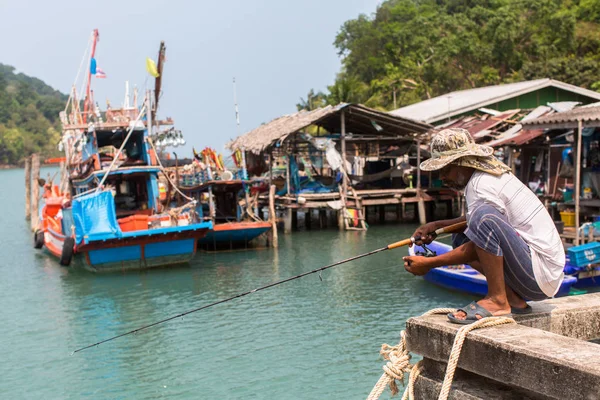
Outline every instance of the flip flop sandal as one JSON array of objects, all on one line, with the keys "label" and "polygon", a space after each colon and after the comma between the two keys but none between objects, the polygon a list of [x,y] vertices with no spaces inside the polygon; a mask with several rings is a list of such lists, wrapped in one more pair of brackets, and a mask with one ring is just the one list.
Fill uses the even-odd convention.
[{"label": "flip flop sandal", "polygon": [[525,308],[523,308],[511,307],[511,313],[513,314],[520,315],[529,314],[533,312],[532,308],[528,303]]},{"label": "flip flop sandal", "polygon": [[479,320],[481,318],[477,318],[477,314],[482,318],[489,317],[493,317],[492,313],[487,310],[474,301],[469,304],[464,308],[460,308],[456,311],[461,311],[465,313],[467,318],[463,319],[459,319],[454,316],[453,313],[449,313],[447,316],[451,323],[466,325],[470,324]]}]

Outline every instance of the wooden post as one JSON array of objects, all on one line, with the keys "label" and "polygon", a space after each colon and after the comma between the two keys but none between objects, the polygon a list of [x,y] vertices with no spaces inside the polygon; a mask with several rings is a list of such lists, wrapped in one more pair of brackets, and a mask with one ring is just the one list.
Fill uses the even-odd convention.
[{"label": "wooden post", "polygon": [[547,174],[546,181],[546,187],[545,189],[546,195],[550,195],[551,175],[551,153],[552,149],[550,145],[548,145],[548,154],[547,167],[546,176]]},{"label": "wooden post", "polygon": [[31,211],[31,228],[34,232],[38,228],[39,220],[38,208],[39,206],[39,198],[40,188],[38,182],[40,175],[40,162],[38,154],[32,154],[32,171],[33,179]]},{"label": "wooden post", "polygon": [[290,208],[286,208],[284,212],[284,234],[288,234],[292,232],[292,211]]},{"label": "wooden post", "polygon": [[295,209],[290,209],[291,213],[291,230],[293,231],[297,231],[298,229],[298,211]]},{"label": "wooden post", "polygon": [[327,210],[325,209],[319,209],[319,214],[320,228],[322,229],[327,227]]},{"label": "wooden post", "polygon": [[269,180],[268,182],[270,188],[272,184],[273,163],[273,161],[272,150],[271,150],[268,155],[269,159]]},{"label": "wooden post", "polygon": [[60,192],[63,193],[70,193],[69,176],[66,162],[64,161],[60,163]]},{"label": "wooden post", "polygon": [[341,143],[342,169],[343,175],[342,196],[343,198],[341,199],[344,204],[346,203],[346,197],[348,189],[348,180],[346,168],[346,147],[345,136],[346,132],[345,123],[345,112],[343,109],[341,112]]},{"label": "wooden post", "polygon": [[272,228],[271,229],[272,239],[271,241],[273,249],[278,247],[277,217],[276,219],[275,204],[275,193],[276,189],[275,185],[271,185],[269,193],[269,219],[271,223]]},{"label": "wooden post", "polygon": [[212,191],[212,187],[209,186],[208,190],[209,196],[209,216],[213,223],[213,225],[216,221],[215,220],[216,212],[215,208],[214,199]]},{"label": "wooden post", "polygon": [[420,189],[419,191],[418,210],[419,218],[419,222],[422,226],[423,225],[427,223],[427,219],[425,203],[425,202],[422,196],[421,198]]},{"label": "wooden post", "polygon": [[305,214],[305,223],[306,229],[311,230],[312,228],[312,209],[309,208]]},{"label": "wooden post", "polygon": [[25,215],[26,219],[30,219],[31,215],[31,161],[31,157],[27,157],[25,160]]},{"label": "wooden post", "polygon": [[419,190],[421,187],[421,171],[420,169],[421,157],[420,140],[417,140],[417,183],[416,187],[419,196]]},{"label": "wooden post", "polygon": [[286,180],[287,194],[289,197],[290,193],[290,155],[288,155],[286,161]]},{"label": "wooden post", "polygon": [[417,195],[419,199],[417,208],[419,216],[419,221],[421,225],[425,224],[427,222],[425,204],[424,200],[421,193],[421,171],[420,169],[421,157],[420,140],[417,140]]},{"label": "wooden post", "polygon": [[574,190],[575,198],[575,230],[576,232],[575,245],[579,245],[579,229],[580,205],[581,165],[582,138],[582,122],[580,119],[578,122],[577,155],[576,158],[576,167],[575,192]]},{"label": "wooden post", "polygon": [[379,222],[380,224],[384,224],[385,222],[385,205],[380,205],[379,208]]}]

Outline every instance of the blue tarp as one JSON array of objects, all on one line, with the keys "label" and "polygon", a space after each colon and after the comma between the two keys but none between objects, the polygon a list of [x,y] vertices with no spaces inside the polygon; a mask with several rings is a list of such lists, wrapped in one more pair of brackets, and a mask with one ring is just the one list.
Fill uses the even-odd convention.
[{"label": "blue tarp", "polygon": [[85,238],[85,242],[96,240],[103,240],[121,237],[122,233],[116,219],[116,213],[114,200],[111,191],[105,191],[101,192],[96,192],[73,199],[72,206],[72,213],[75,226],[76,241],[79,245]]}]

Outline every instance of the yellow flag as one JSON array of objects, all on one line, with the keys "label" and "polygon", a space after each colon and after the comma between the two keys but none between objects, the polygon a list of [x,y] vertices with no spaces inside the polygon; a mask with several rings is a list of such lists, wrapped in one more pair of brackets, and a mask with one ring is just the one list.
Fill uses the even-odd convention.
[{"label": "yellow flag", "polygon": [[157,68],[155,62],[151,58],[147,58],[146,63],[146,68],[148,73],[154,77],[159,77],[160,74],[158,73]]}]

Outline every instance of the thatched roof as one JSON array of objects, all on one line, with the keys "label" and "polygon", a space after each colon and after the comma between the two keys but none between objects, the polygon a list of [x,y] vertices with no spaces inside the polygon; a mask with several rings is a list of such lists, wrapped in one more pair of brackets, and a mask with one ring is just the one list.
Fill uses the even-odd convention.
[{"label": "thatched roof", "polygon": [[395,116],[360,105],[354,104],[342,103],[336,106],[329,106],[310,111],[302,111],[280,117],[245,134],[228,143],[226,147],[231,150],[243,148],[244,150],[258,154],[278,142],[282,142],[289,136],[311,125],[319,126],[332,133],[341,133],[341,114],[344,110],[346,131],[354,136],[361,135],[376,137],[393,137],[411,139],[416,135],[424,134],[431,129],[431,125],[406,118]]}]

